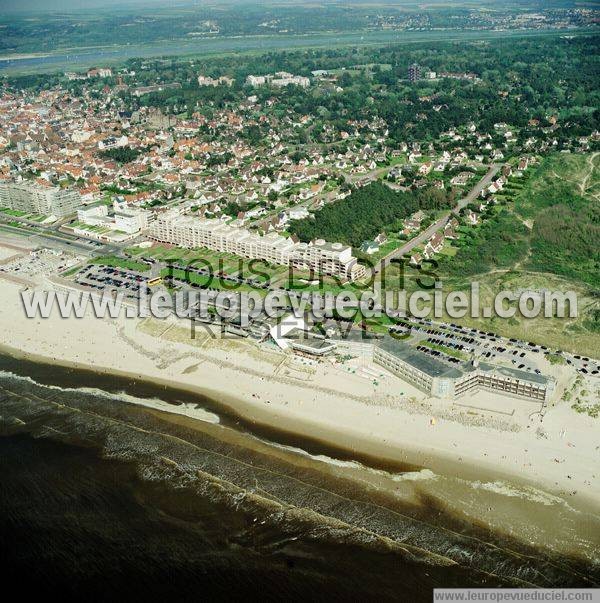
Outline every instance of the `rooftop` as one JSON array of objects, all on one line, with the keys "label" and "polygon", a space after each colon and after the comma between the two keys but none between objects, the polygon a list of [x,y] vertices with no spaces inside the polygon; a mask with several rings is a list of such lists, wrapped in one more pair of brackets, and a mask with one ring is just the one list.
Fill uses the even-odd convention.
[{"label": "rooftop", "polygon": [[471,362],[463,361],[454,366],[450,366],[444,362],[428,355],[412,347],[409,340],[401,340],[387,336],[376,345],[382,349],[432,377],[458,378],[477,369],[487,373],[494,373],[517,380],[544,385],[548,383],[550,379],[542,375],[499,365],[494,365],[482,362],[475,367]]},{"label": "rooftop", "polygon": [[457,378],[463,375],[464,371],[446,364],[411,347],[406,341],[399,340],[392,337],[386,337],[377,344],[379,348],[395,356],[419,370],[433,377],[440,377]]}]

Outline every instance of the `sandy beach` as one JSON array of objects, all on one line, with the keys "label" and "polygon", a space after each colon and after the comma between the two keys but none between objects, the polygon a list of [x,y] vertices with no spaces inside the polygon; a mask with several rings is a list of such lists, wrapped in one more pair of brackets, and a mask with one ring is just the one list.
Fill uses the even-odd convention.
[{"label": "sandy beach", "polygon": [[[163,321],[133,318],[99,319],[90,314],[82,318],[63,319],[55,313],[47,319],[27,319],[19,296],[24,284],[3,278],[0,290],[0,345],[5,352],[35,360],[123,375],[200,393],[228,406],[235,414],[257,423],[338,446],[362,456],[425,467],[435,472],[442,467],[474,480],[478,468],[544,488],[558,494],[596,506],[600,500],[599,457],[596,420],[576,413],[565,402],[550,407],[541,422],[538,404],[481,392],[454,403],[426,399],[418,390],[373,364],[350,366],[327,360],[317,363],[242,339],[214,339],[201,329],[192,341],[188,325],[174,318]],[[198,411],[190,408],[184,413],[192,419]],[[37,286],[51,287],[48,281]]]}]

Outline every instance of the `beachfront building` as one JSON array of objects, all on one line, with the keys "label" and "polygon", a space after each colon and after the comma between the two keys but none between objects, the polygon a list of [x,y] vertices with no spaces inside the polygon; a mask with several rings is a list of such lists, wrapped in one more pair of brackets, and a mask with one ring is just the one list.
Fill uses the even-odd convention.
[{"label": "beachfront building", "polygon": [[352,254],[352,247],[338,243],[330,243],[320,238],[310,243],[299,243],[292,258],[292,265],[297,268],[311,271],[320,274],[343,278],[345,280],[355,281],[365,277],[366,273],[365,267],[359,264]]},{"label": "beachfront building", "polygon": [[221,252],[226,252],[250,259],[261,259],[273,264],[288,265],[336,277],[344,280],[355,280],[365,275],[365,270],[352,255],[350,247],[337,243],[330,243],[320,240],[308,244],[296,242],[290,238],[286,238],[273,231],[263,236],[241,228],[233,227],[218,219],[209,219],[183,215],[175,211],[160,214],[150,226],[149,233],[151,238],[164,243],[169,243],[188,248],[202,247]]},{"label": "beachfront building", "polygon": [[87,225],[93,226],[104,225],[108,220],[108,208],[106,204],[99,201],[86,206],[82,206],[77,209],[77,221]]},{"label": "beachfront building", "polygon": [[0,207],[6,208],[17,211],[61,218],[75,213],[77,209],[81,204],[81,198],[78,191],[70,189],[63,189],[51,185],[34,182],[12,182],[0,181]]},{"label": "beachfront building", "polygon": [[289,264],[292,250],[297,246],[291,239],[287,239],[274,232],[261,236],[244,229],[233,227],[220,220],[214,219],[205,219],[173,213],[166,213],[158,216],[150,228],[149,233],[151,237],[161,242],[171,243],[188,248],[204,247],[215,251],[232,253],[250,259],[262,259],[268,262],[278,264]]},{"label": "beachfront building", "polygon": [[412,384],[428,395],[441,398],[452,399],[483,389],[497,393],[547,403],[556,389],[554,379],[533,373],[485,363],[463,361],[455,365],[450,365],[439,359],[430,356],[414,348],[405,341],[398,340],[392,337],[385,337],[374,348],[373,357],[374,361],[402,379]]}]

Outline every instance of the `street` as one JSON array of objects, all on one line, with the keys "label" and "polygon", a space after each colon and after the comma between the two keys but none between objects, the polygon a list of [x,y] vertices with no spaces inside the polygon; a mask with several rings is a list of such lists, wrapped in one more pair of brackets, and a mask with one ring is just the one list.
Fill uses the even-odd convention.
[{"label": "street", "polygon": [[444,227],[451,215],[456,214],[462,209],[477,198],[483,189],[491,183],[493,179],[501,168],[501,164],[493,164],[488,171],[463,199],[459,200],[455,208],[447,211],[444,215],[422,232],[402,246],[393,251],[385,257],[381,259],[375,270],[377,273],[390,264],[391,260],[395,258],[400,258],[431,238],[435,232]]}]

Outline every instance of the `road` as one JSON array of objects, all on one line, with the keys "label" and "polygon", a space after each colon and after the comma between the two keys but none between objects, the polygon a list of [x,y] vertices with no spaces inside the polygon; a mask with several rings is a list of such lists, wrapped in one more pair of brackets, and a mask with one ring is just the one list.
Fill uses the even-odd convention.
[{"label": "road", "polygon": [[[89,256],[100,255],[106,255],[119,252],[123,246],[116,244],[106,244],[102,243],[99,245],[87,240],[68,233],[60,232],[57,226],[45,226],[37,223],[33,223],[11,216],[0,214],[0,224],[3,229],[7,231],[11,231],[18,235],[25,236],[41,246],[46,246]],[[17,226],[9,222],[21,222],[24,226]]]},{"label": "road", "polygon": [[483,189],[489,185],[501,168],[501,164],[493,164],[488,171],[474,187],[469,192],[465,197],[459,200],[455,208],[447,212],[425,230],[412,239],[383,258],[380,261],[375,270],[377,274],[385,267],[389,265],[394,258],[400,258],[431,238],[435,232],[444,227],[451,215],[456,214],[462,209],[477,198]]}]

